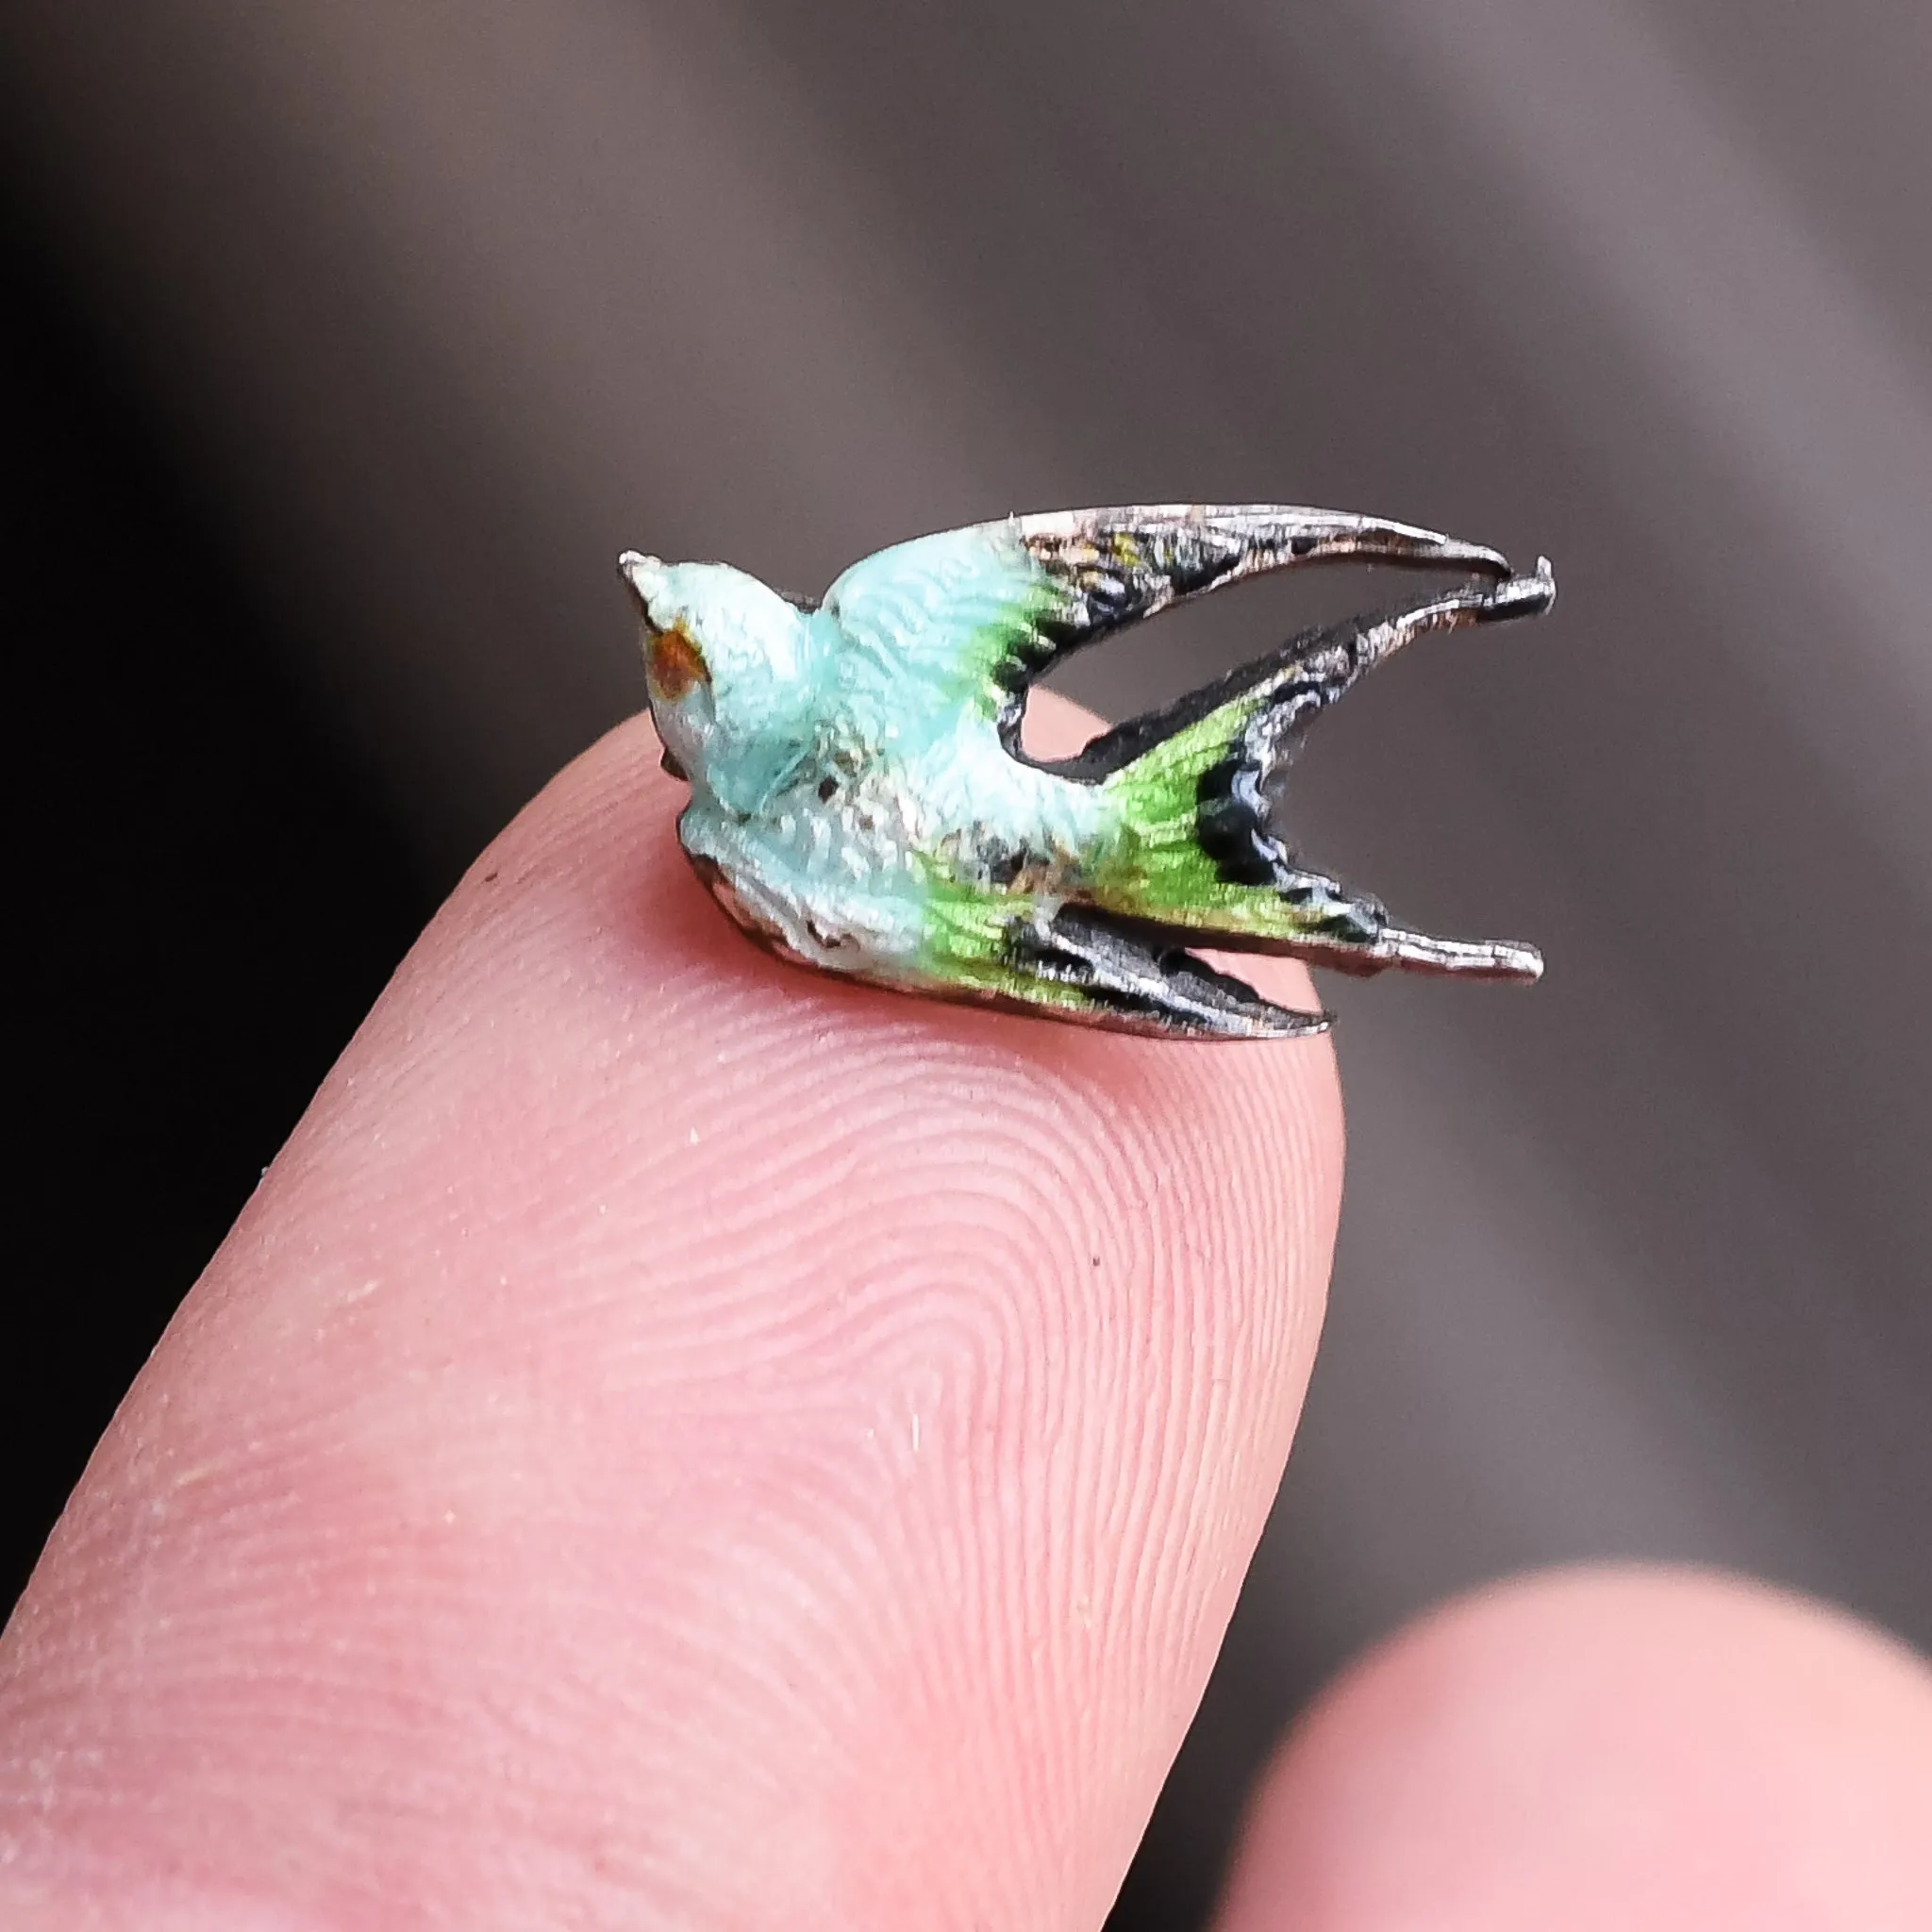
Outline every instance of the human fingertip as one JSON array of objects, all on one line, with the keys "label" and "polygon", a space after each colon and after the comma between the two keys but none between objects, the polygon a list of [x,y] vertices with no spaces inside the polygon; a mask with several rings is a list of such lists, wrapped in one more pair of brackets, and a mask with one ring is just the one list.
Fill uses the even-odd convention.
[{"label": "human fingertip", "polygon": [[907,1925],[942,1900],[958,1924],[1097,1924],[1123,1874],[1206,1678],[1282,1470],[1318,1332],[1341,1176],[1339,1097],[1324,1044],[1182,1046],[899,997],[780,965],[743,941],[684,864],[649,724],[634,720],[573,764],[475,866],[377,1005],[122,1408],[0,1650],[0,1923],[38,1883],[75,1916],[107,1887],[139,1903],[110,1924],[165,1924],[155,1888],[177,1883],[213,1924],[222,1897],[342,1924]]},{"label": "human fingertip", "polygon": [[1932,1921],[1932,1668],[1896,1641],[1832,1607],[1748,1580],[1697,1571],[1631,1566],[1535,1574],[1483,1591],[1423,1618],[1348,1669],[1289,1737],[1258,1788],[1218,1922],[1219,1932],[1371,1932],[1423,1925],[1439,1932],[1543,1932],[1543,1928],[1707,1932],[1712,1926],[1838,1927],[1903,1932]]}]

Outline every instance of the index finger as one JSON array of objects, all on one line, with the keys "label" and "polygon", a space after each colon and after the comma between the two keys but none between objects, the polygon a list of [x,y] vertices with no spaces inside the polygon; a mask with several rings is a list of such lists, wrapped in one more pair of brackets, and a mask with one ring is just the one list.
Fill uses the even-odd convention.
[{"label": "index finger", "polygon": [[1201,1690],[1286,1456],[1316,1337],[1340,1191],[1340,1101],[1326,1042],[1201,1048],[1091,1033],[881,995],[776,966],[732,934],[683,867],[649,726],[634,722],[578,761],[491,847],[405,963],[157,1352],[95,1457],[7,1637],[0,1681],[8,1924],[70,1923],[84,1892],[116,1924],[1085,1924],[1104,1915]]}]

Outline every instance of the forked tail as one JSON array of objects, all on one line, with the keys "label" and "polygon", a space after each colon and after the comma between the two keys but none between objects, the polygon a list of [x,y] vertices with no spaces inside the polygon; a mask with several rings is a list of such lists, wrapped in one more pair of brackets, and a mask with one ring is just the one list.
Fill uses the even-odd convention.
[{"label": "forked tail", "polygon": [[1544,560],[1535,575],[1465,586],[1392,614],[1313,630],[1165,711],[1130,721],[1094,741],[1078,758],[1056,767],[1064,776],[1101,786],[1117,803],[1120,835],[1096,867],[1081,903],[1120,921],[1183,942],[1305,957],[1343,972],[1372,974],[1392,966],[1430,972],[1533,981],[1542,969],[1535,948],[1510,941],[1441,941],[1391,925],[1381,904],[1302,865],[1273,828],[1274,793],[1308,724],[1381,660],[1424,633],[1541,614],[1555,599],[1554,576]]}]

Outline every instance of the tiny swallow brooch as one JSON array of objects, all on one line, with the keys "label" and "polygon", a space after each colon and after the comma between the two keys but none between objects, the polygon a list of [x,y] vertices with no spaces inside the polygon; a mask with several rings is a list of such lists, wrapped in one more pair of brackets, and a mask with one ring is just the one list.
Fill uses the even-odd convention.
[{"label": "tiny swallow brooch", "polygon": [[[1373,667],[1423,633],[1541,614],[1556,595],[1549,563],[1520,576],[1498,552],[1396,523],[1306,508],[1172,506],[1034,514],[929,536],[886,549],[847,569],[816,607],[791,600],[729,565],[625,555],[621,566],[641,610],[649,698],[667,769],[691,786],[678,838],[699,876],[743,931],[782,958],[890,988],[1168,1038],[1287,1038],[1323,1031],[1329,1016],[1282,1008],[1188,949],[1281,954],[1357,975],[1390,969],[1533,982],[1542,959],[1525,943],[1441,940],[1392,924],[1381,904],[1305,865],[1274,824],[1274,792],[1308,724]],[[1021,722],[1029,687],[1068,654],[1192,597],[1275,570],[1344,558],[1466,574],[1462,586],[1388,613],[1308,631],[1174,705],[1107,730],[1072,759],[1034,760],[1022,747]]]}]

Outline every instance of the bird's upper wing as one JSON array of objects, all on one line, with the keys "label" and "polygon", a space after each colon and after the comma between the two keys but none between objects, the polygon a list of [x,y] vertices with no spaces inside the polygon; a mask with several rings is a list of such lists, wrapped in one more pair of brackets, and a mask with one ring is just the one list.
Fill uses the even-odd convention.
[{"label": "bird's upper wing", "polygon": [[1015,517],[922,538],[877,553],[848,569],[828,591],[817,621],[836,627],[838,646],[853,670],[901,712],[916,707],[931,722],[963,713],[997,724],[1008,749],[1017,754],[1024,691],[1061,656],[1181,601],[1265,572],[1330,558],[1352,558],[1508,577],[1509,566],[1500,554],[1424,529],[1341,512],[1288,507],[1181,505],[1071,511]]}]

